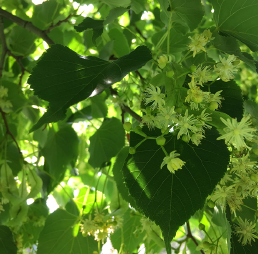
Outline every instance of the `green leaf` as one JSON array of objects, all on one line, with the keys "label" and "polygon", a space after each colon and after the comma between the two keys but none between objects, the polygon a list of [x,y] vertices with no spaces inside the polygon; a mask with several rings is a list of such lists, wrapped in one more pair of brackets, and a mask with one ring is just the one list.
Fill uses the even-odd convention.
[{"label": "green leaf", "polygon": [[245,197],[243,201],[243,205],[241,206],[242,210],[240,211],[236,211],[236,215],[244,219],[246,218],[248,220],[254,222],[255,220],[255,216],[257,208],[257,197]]},{"label": "green leaf", "polygon": [[122,198],[128,202],[132,207],[136,207],[135,202],[135,200],[130,195],[128,190],[126,186],[125,187],[124,179],[122,171],[125,161],[129,153],[129,148],[128,146],[122,148],[116,157],[116,160],[112,169],[115,181],[120,194],[121,194]]},{"label": "green leaf", "polygon": [[108,34],[111,39],[114,40],[114,46],[113,50],[116,57],[121,57],[129,53],[130,51],[130,49],[127,40],[125,36],[121,31],[116,28],[114,28],[110,30]]},{"label": "green leaf", "polygon": [[[156,145],[155,140],[147,140],[137,148],[136,154],[128,156],[123,171],[125,181],[131,195],[135,198],[137,207],[143,213],[161,227],[166,246],[167,253],[171,253],[170,242],[175,235],[178,228],[190,218],[197,210],[202,208],[208,195],[212,192],[218,181],[222,178],[226,171],[229,160],[229,153],[227,148],[223,141],[221,142],[217,141],[218,133],[214,128],[205,132],[206,138],[202,140],[201,144],[197,146],[178,140],[175,136],[171,134],[166,138],[167,142],[165,146],[166,151],[169,153],[175,150],[180,154],[180,159],[186,162],[182,169],[173,174],[169,172],[166,166],[160,169],[161,164],[165,156],[160,146]],[[132,132],[130,139],[130,146],[134,147],[137,143],[141,141],[142,137]],[[160,135],[159,131],[150,132],[145,128],[145,133],[149,136],[154,136],[156,137]]]},{"label": "green leaf", "polygon": [[81,32],[86,30],[89,29],[93,29],[93,33],[92,40],[95,45],[96,45],[96,40],[103,32],[104,27],[103,26],[104,20],[95,20],[91,18],[87,17],[83,20],[84,21],[77,26],[74,26],[74,27],[77,32]]},{"label": "green leaf", "polygon": [[106,88],[119,81],[130,72],[139,69],[150,60],[152,59],[150,50],[144,46],[140,46],[129,54],[120,58],[113,62],[108,62],[95,57],[87,56],[89,57],[80,56],[68,48],[60,45],[53,45],[43,55],[39,61],[28,81],[33,89],[35,94],[41,98],[50,102],[48,110],[38,122],[30,131],[33,131],[39,128],[46,123],[55,122],[64,119],[66,111],[70,106],[89,97],[93,91],[96,93],[100,93]]},{"label": "green leaf", "polygon": [[[170,31],[169,44],[169,52],[173,54],[182,52],[183,51],[187,49],[188,49],[188,46],[187,45],[189,44],[190,40],[187,35],[183,35],[179,33],[173,28],[172,27]],[[158,32],[153,35],[151,39],[154,45],[157,45],[160,40],[162,37],[166,32],[167,31],[163,30],[159,32]],[[167,53],[167,37],[162,44],[161,43],[160,49],[163,53]]]},{"label": "green leaf", "polygon": [[109,119],[105,119],[99,129],[95,132],[93,136],[90,137],[90,144],[89,149],[90,157],[89,162],[91,166],[96,167],[100,167],[105,162],[107,162],[119,152],[124,145],[125,141],[125,132],[121,121],[116,118],[111,118]]},{"label": "green leaf", "polygon": [[0,228],[0,244],[1,254],[16,254],[17,252],[17,248],[13,240],[13,236],[11,230],[6,226],[1,225]]},{"label": "green leaf", "polygon": [[94,240],[92,236],[83,237],[80,231],[77,236],[75,236],[77,232],[74,232],[77,219],[77,217],[69,213],[64,210],[59,209],[54,212],[48,216],[45,226],[41,233],[39,238],[38,249],[38,254],[47,254],[58,253],[61,249],[63,254],[92,254],[93,252],[98,250],[98,242]]},{"label": "green leaf", "polygon": [[129,253],[133,253],[137,248],[143,241],[143,238],[145,234],[145,232],[141,232],[142,224],[141,226],[140,219],[143,217],[136,214],[131,214],[134,212],[130,209],[124,214],[123,219],[123,223],[122,228],[123,226],[123,230],[122,232],[120,227],[112,234],[111,235],[111,240],[112,244],[115,249],[119,250],[122,243],[124,244],[124,250],[125,250]]},{"label": "green leaf", "polygon": [[96,96],[90,98],[91,102],[91,114],[93,118],[103,118],[107,116],[108,110],[107,106],[105,102],[105,94],[103,93]]},{"label": "green leaf", "polygon": [[99,58],[103,59],[104,60],[108,61],[110,57],[112,54],[114,46],[114,42],[112,39],[111,41],[107,42],[100,51],[99,54]]},{"label": "green leaf", "polygon": [[131,9],[137,14],[138,14],[144,11],[145,9],[146,0],[131,0]]},{"label": "green leaf", "polygon": [[218,91],[223,90],[220,95],[225,99],[223,100],[222,101],[221,108],[218,110],[227,114],[233,118],[237,118],[238,122],[242,119],[243,115],[243,103],[242,92],[239,86],[232,80],[233,81],[224,82],[221,80],[219,80],[215,82],[210,86],[210,92],[214,94]]},{"label": "green leaf", "polygon": [[92,111],[91,106],[87,106],[81,110],[78,111],[70,116],[67,121],[68,123],[79,122],[77,121],[88,119],[86,120],[91,120],[93,119],[92,115]]},{"label": "green leaf", "polygon": [[245,101],[244,102],[244,107],[247,112],[254,118],[255,118],[256,121],[258,121],[258,104],[256,102],[249,100]]},{"label": "green leaf", "polygon": [[79,216],[80,214],[80,213],[76,204],[74,201],[75,200],[70,199],[66,205],[65,207],[66,211],[76,216]]},{"label": "green leaf", "polygon": [[171,2],[172,6],[170,6],[172,13],[172,22],[178,23],[182,25],[187,26],[189,27],[191,31],[195,29],[198,25],[202,19],[204,12],[202,4],[200,0],[188,0],[184,1],[178,0],[172,0]]},{"label": "green leaf", "polygon": [[55,0],[48,0],[39,5],[34,6],[34,9],[32,18],[31,22],[37,27],[42,30],[44,30],[48,28],[54,21],[59,15],[60,10],[62,9],[62,5]]},{"label": "green leaf", "polygon": [[13,144],[9,144],[7,148],[7,163],[12,170],[14,176],[17,176],[20,170],[21,172],[23,165],[23,158],[21,153],[19,153],[19,151],[16,145],[12,143]]},{"label": "green leaf", "polygon": [[131,4],[131,0],[122,0],[124,1],[118,0],[102,0],[99,2],[102,2],[106,4],[111,8],[120,7],[125,7],[125,8],[129,6]]},{"label": "green leaf", "polygon": [[20,26],[14,26],[11,30],[11,32],[9,36],[8,37],[8,42],[11,50],[13,54],[21,56],[26,56],[33,53],[36,49],[36,46],[34,42],[37,37],[32,33],[31,33],[26,29]]},{"label": "green leaf", "polygon": [[213,0],[209,1],[213,4],[214,12],[214,20],[216,24],[218,30],[235,38],[239,40],[245,44],[253,51],[258,51],[258,40],[257,36],[258,20],[258,15],[257,17],[258,9],[258,2],[253,0],[240,1],[240,0],[234,1],[236,0]]},{"label": "green leaf", "polygon": [[62,128],[57,132],[52,132],[54,131],[49,132],[48,139],[43,149],[42,150],[42,154],[45,158],[46,162],[49,167],[49,174],[53,176],[56,182],[60,182],[64,175],[66,169],[66,165],[73,160],[76,160],[78,153],[78,149],[79,141],[76,133],[71,126],[66,126]]},{"label": "green leaf", "polygon": [[236,39],[228,36],[222,36],[217,33],[212,35],[214,38],[215,39],[211,41],[212,45],[217,49],[225,53],[237,56],[240,60],[244,61],[252,70],[252,71],[256,72],[256,66],[254,61],[244,56],[241,51],[238,43]]},{"label": "green leaf", "polygon": [[108,24],[115,20],[117,18],[122,15],[127,11],[129,10],[126,8],[120,7],[116,7],[118,8],[115,8],[111,10],[110,11],[104,22],[104,25]]}]

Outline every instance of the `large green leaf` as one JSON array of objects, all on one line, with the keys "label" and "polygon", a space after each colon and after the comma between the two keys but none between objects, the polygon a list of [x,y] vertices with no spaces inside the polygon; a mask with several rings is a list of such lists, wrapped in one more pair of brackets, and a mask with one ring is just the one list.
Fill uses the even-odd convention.
[{"label": "large green leaf", "polygon": [[38,249],[38,254],[49,254],[58,253],[62,252],[62,254],[91,254],[98,249],[98,245],[97,241],[94,241],[93,237],[87,236],[88,237],[83,237],[80,231],[77,236],[78,228],[76,233],[76,225],[77,217],[61,209],[58,209],[50,215],[48,217],[44,228],[41,233],[39,238]]},{"label": "large green leaf", "polygon": [[13,236],[11,230],[6,226],[1,225],[0,228],[0,246],[1,254],[16,254],[17,252],[17,248],[13,240]]},{"label": "large green leaf", "polygon": [[130,49],[127,40],[125,36],[121,31],[116,28],[114,28],[109,31],[109,35],[112,40],[114,40],[114,46],[113,50],[114,52],[116,57],[121,57],[129,53],[130,51]]},{"label": "large green leaf", "polygon": [[108,161],[119,152],[124,145],[125,141],[125,132],[121,121],[116,118],[111,118],[109,119],[105,119],[100,127],[94,134],[90,139],[90,145],[89,149],[90,155],[89,163],[94,167],[100,167],[103,163]]},{"label": "large green leaf", "polygon": [[258,51],[258,39],[257,35],[258,23],[258,2],[255,0],[247,0],[243,1],[239,0],[209,0],[213,4],[214,10],[214,18],[217,28],[222,32],[236,38],[247,45],[252,51]]},{"label": "large green leaf", "polygon": [[[219,135],[217,130],[213,129],[205,131],[206,137],[199,146],[192,145],[179,140],[172,134],[168,135],[165,147],[168,153],[175,150],[180,154],[180,158],[186,162],[182,169],[173,174],[169,172],[166,166],[160,169],[161,164],[165,156],[160,146],[156,144],[155,140],[147,140],[137,148],[136,154],[128,156],[123,169],[126,184],[129,190],[131,195],[135,198],[137,207],[141,211],[148,217],[156,222],[161,228],[166,245],[167,252],[171,254],[170,243],[171,239],[175,236],[177,229],[191,217],[198,209],[202,208],[208,195],[212,192],[218,181],[222,178],[226,171],[229,160],[229,153],[225,144],[216,140]],[[142,137],[132,132],[130,140],[130,145],[134,147],[137,143],[141,141]],[[145,128],[145,133],[150,136],[160,136],[160,131],[148,132],[147,128]]]},{"label": "large green leaf", "polygon": [[61,181],[64,173],[66,169],[66,165],[73,160],[76,160],[78,153],[78,149],[79,141],[76,133],[70,125],[62,128],[57,132],[50,131],[47,142],[42,150],[42,154],[45,158],[46,162],[49,167],[49,173],[54,177],[57,182]]},{"label": "large green leaf", "polygon": [[130,214],[134,212],[130,209],[124,214],[123,219],[123,230],[121,230],[121,228],[117,229],[112,235],[111,233],[111,240],[112,244],[115,249],[119,250],[122,243],[124,244],[124,248],[128,253],[132,253],[136,250],[138,245],[143,242],[143,238],[145,234],[146,233],[139,231],[141,230],[137,229],[142,227],[140,220],[142,216],[134,214]]},{"label": "large green leaf", "polygon": [[42,56],[29,79],[28,82],[34,90],[35,94],[41,98],[50,102],[48,110],[38,122],[30,131],[34,131],[46,123],[55,122],[64,119],[66,111],[70,106],[89,97],[93,93],[99,93],[111,85],[119,81],[130,72],[140,68],[152,58],[150,50],[144,46],[140,46],[129,54],[120,58],[113,62],[104,61],[98,58],[89,56],[85,57],[77,54],[68,48],[60,45],[53,45]]}]

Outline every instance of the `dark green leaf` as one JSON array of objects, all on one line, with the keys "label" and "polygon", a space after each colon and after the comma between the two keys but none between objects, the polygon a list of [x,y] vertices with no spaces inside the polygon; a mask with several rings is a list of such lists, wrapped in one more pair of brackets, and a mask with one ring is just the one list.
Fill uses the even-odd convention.
[{"label": "dark green leaf", "polygon": [[58,253],[61,249],[63,254],[92,254],[93,252],[98,250],[98,242],[93,240],[95,239],[91,236],[83,237],[80,231],[77,236],[78,228],[76,233],[76,225],[77,217],[69,213],[64,210],[59,209],[49,215],[46,221],[46,224],[40,235],[39,239],[38,248],[38,254],[47,254]]},{"label": "dark green leaf", "polygon": [[252,60],[244,56],[241,51],[238,44],[236,39],[228,36],[222,36],[216,33],[217,34],[213,34],[213,36],[215,39],[211,41],[211,42],[215,48],[225,53],[237,56],[240,60],[244,61],[252,70],[252,71],[256,72],[256,66],[254,60]]},{"label": "dark green leaf", "polygon": [[96,45],[96,40],[103,32],[103,24],[104,20],[95,20],[91,18],[87,17],[83,20],[83,22],[79,24],[80,25],[74,27],[77,32],[81,32],[86,30],[89,29],[93,29],[93,33],[92,40],[95,45]]},{"label": "dark green leaf", "polygon": [[244,107],[247,112],[254,118],[255,118],[256,121],[258,121],[258,104],[256,102],[249,100],[248,101],[244,101]]},{"label": "dark green leaf", "polygon": [[94,134],[90,139],[90,145],[89,150],[90,156],[89,163],[94,167],[100,167],[104,162],[108,162],[111,158],[117,155],[117,154],[124,145],[125,141],[125,132],[121,121],[116,118],[111,118],[109,119],[105,119],[100,127]]},{"label": "dark green leaf", "polygon": [[215,94],[218,91],[223,90],[221,94],[221,96],[225,99],[221,101],[222,103],[222,107],[218,110],[227,114],[233,118],[237,118],[238,122],[242,119],[243,115],[243,103],[242,92],[240,88],[235,82],[236,81],[223,82],[222,80],[218,80],[210,86],[210,92]]},{"label": "dark green leaf", "polygon": [[253,51],[258,51],[258,40],[257,36],[258,20],[258,15],[257,17],[258,9],[258,2],[253,0],[240,1],[240,0],[234,1],[236,0],[209,0],[213,4],[214,12],[214,19],[217,27],[220,31],[233,37],[239,40],[245,44]]},{"label": "dark green leaf", "polygon": [[57,182],[61,181],[64,173],[66,169],[66,165],[73,160],[76,160],[78,153],[78,147],[79,141],[76,133],[71,126],[65,126],[57,132],[52,132],[54,131],[49,132],[48,140],[42,150],[42,154],[45,158],[46,162],[49,166],[49,174],[53,176]]},{"label": "dark green leaf", "polygon": [[108,59],[109,61],[109,59],[112,54],[114,46],[114,41],[112,40],[108,42],[103,46],[103,47],[99,53],[99,58],[100,58],[107,61]]},{"label": "dark green leaf", "polygon": [[[142,224],[141,226],[140,220],[142,216],[141,216],[134,214],[130,215],[133,211],[129,209],[124,215],[123,218],[123,231],[121,231],[121,228],[117,229],[112,235],[111,233],[111,240],[112,244],[115,249],[119,250],[122,242],[123,242],[124,246],[124,250],[125,250],[129,253],[133,253],[137,248],[143,241],[143,238],[145,234],[145,232],[141,232]],[[138,231],[137,229],[138,226]]]},{"label": "dark green leaf", "polygon": [[17,248],[13,240],[13,236],[11,230],[6,226],[2,226],[1,224],[0,229],[0,246],[1,254],[16,254],[17,252]]},{"label": "dark green leaf", "polygon": [[66,211],[76,216],[79,216],[80,214],[80,213],[77,206],[73,200],[71,198],[66,205],[65,207]]},{"label": "dark green leaf", "polygon": [[115,8],[111,10],[110,11],[104,22],[104,26],[105,25],[112,22],[114,20],[125,13],[125,12],[129,10],[126,8],[120,7],[116,7],[118,8]]},{"label": "dark green leaf", "polygon": [[64,119],[66,111],[70,106],[89,97],[93,91],[97,94],[101,92],[107,87],[119,81],[130,72],[140,68],[152,58],[149,50],[146,46],[141,46],[127,55],[122,57],[111,63],[95,57],[86,57],[80,56],[68,48],[60,45],[52,45],[42,57],[39,61],[28,81],[36,94],[41,98],[50,102],[48,110],[38,122],[30,131],[34,131],[46,123],[55,122]]},{"label": "dark green leaf", "polygon": [[105,94],[103,93],[96,96],[90,98],[91,102],[91,114],[93,118],[103,118],[107,116],[108,110],[107,106],[105,102]]},{"label": "dark green leaf", "polygon": [[91,120],[93,119],[92,114],[91,106],[88,106],[84,108],[83,109],[78,111],[70,116],[67,121],[69,123],[77,122],[78,121],[88,119],[86,120]]},{"label": "dark green leaf", "polygon": [[245,199],[243,201],[243,206],[241,206],[242,210],[240,211],[236,211],[236,215],[244,219],[245,218],[250,221],[254,222],[255,218],[255,216],[257,208],[257,197],[245,197]]},{"label": "dark green leaf", "polygon": [[[202,140],[201,144],[197,146],[177,140],[176,136],[170,134],[167,138],[167,142],[164,149],[169,153],[175,150],[180,154],[180,159],[186,162],[182,169],[173,174],[169,172],[166,166],[160,169],[161,164],[165,156],[160,146],[156,145],[155,140],[147,140],[137,148],[136,154],[128,156],[123,169],[126,184],[129,190],[131,195],[135,198],[137,207],[148,217],[161,227],[166,246],[167,252],[171,254],[170,242],[175,235],[178,228],[190,218],[197,210],[202,208],[208,195],[212,192],[218,181],[222,178],[226,171],[229,160],[229,153],[225,144],[216,140],[219,135],[216,129],[205,131],[206,138]],[[132,133],[130,140],[131,146],[133,147],[144,138],[136,134]],[[145,133],[150,136],[160,136],[160,131],[148,132],[147,128],[145,128]]]},{"label": "dark green leaf", "polygon": [[106,4],[111,8],[120,7],[125,7],[125,8],[129,6],[131,2],[131,0],[122,0],[124,1],[118,0],[102,0],[100,1]]},{"label": "dark green leaf", "polygon": [[31,33],[26,29],[20,26],[14,26],[11,30],[11,32],[9,36],[8,37],[9,45],[11,50],[15,55],[26,56],[33,53],[36,49],[36,46],[34,42],[36,38],[36,35],[32,34],[34,33]]},{"label": "dark green leaf", "polygon": [[7,162],[10,167],[12,170],[14,176],[18,176],[17,175],[21,169],[22,171],[23,163],[23,158],[21,153],[19,153],[19,151],[16,145],[12,143],[13,144],[9,144],[7,148]]},{"label": "dark green leaf", "polygon": [[145,9],[146,0],[131,0],[131,9],[137,14],[143,12]]}]

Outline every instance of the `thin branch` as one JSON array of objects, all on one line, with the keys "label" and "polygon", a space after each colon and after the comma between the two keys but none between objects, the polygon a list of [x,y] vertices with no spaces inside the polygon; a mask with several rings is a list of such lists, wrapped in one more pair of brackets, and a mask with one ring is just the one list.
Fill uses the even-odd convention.
[{"label": "thin branch", "polygon": [[1,8],[0,9],[0,15],[13,22],[26,29],[30,32],[33,33],[44,40],[45,41],[50,45],[55,44],[48,36],[45,31],[43,31],[32,24],[31,22],[27,21],[24,20],[18,17],[13,15],[10,13],[6,11]]},{"label": "thin branch", "polygon": [[0,60],[0,78],[2,77],[2,73],[4,66],[6,54],[7,54],[8,50],[5,37],[4,31],[4,27],[3,20],[2,16],[0,16],[0,38],[2,45],[2,52]]},{"label": "thin branch", "polygon": [[71,17],[75,15],[74,14],[70,14],[67,16],[68,17],[64,19],[59,21],[54,25],[53,23],[50,25],[48,29],[44,30],[45,33],[48,33],[55,28],[61,25],[62,23],[67,22],[68,22]]},{"label": "thin branch", "polygon": [[19,146],[15,138],[11,132],[8,125],[6,118],[6,114],[0,107],[0,112],[4,121],[4,122],[6,129],[6,134],[10,135],[13,140],[15,143],[18,149],[19,153],[21,153],[20,147]]},{"label": "thin branch", "polygon": [[[198,246],[198,244],[196,240],[192,234],[191,231],[190,227],[190,223],[188,222],[186,223],[187,227],[187,237],[192,239],[192,241],[196,244],[194,245]],[[201,250],[199,251],[203,254],[205,254],[203,250]]]},{"label": "thin branch", "polygon": [[134,24],[133,25],[138,34],[146,41],[147,39],[142,33],[138,27]]}]

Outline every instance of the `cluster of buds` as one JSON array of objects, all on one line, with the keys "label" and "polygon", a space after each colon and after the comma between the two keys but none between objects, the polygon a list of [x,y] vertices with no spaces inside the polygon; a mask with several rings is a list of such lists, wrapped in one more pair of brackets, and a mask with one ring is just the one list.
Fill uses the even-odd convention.
[{"label": "cluster of buds", "polygon": [[5,98],[3,98],[8,96],[8,88],[6,88],[2,86],[0,86],[0,108],[3,110],[7,110],[13,106],[11,102]]}]

